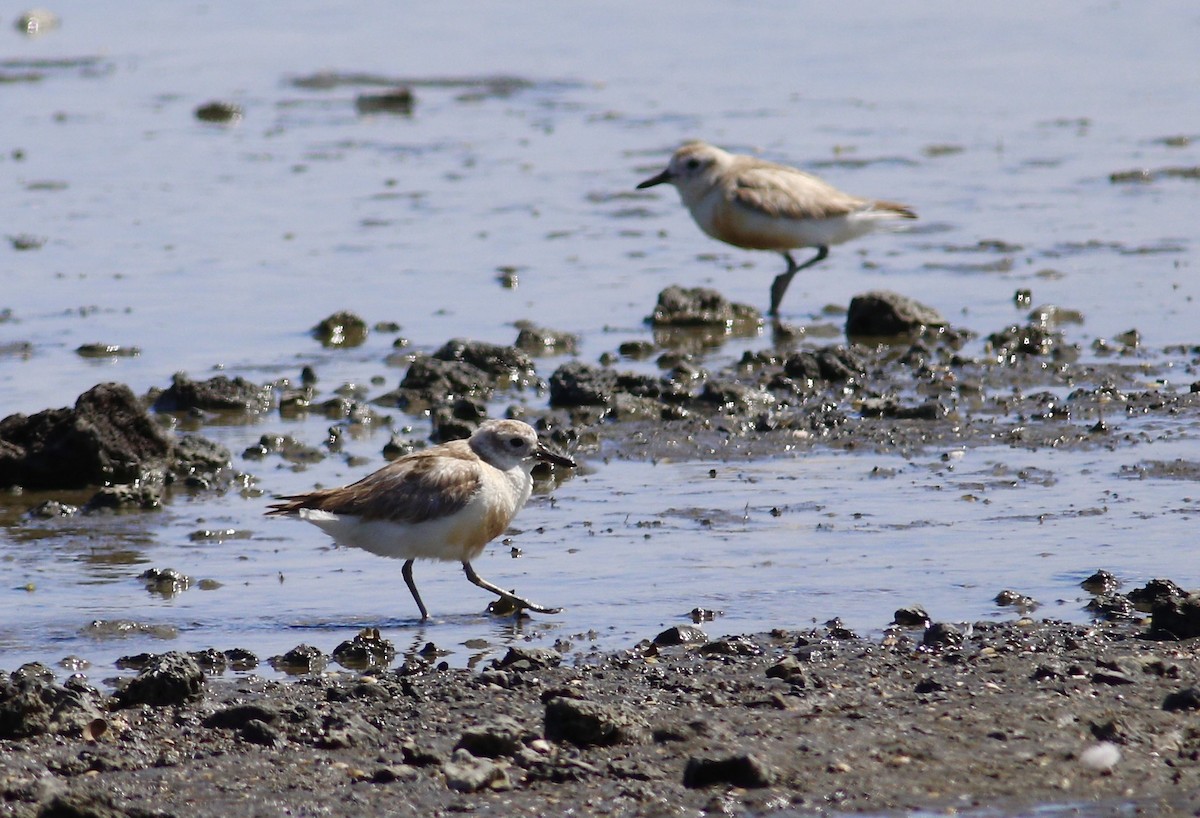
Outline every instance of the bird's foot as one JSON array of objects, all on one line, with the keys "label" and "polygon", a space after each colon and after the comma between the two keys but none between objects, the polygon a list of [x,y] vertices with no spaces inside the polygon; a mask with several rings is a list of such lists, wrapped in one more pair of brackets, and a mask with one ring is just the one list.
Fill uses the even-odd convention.
[{"label": "bird's foot", "polygon": [[512,594],[505,593],[488,605],[488,612],[496,615],[505,616],[517,614],[525,610],[548,614],[557,614],[564,610],[560,607],[551,608],[543,606]]}]

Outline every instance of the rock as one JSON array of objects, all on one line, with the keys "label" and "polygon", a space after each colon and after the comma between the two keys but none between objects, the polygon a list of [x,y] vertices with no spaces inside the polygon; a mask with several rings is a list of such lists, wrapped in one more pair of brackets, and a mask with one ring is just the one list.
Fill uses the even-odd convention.
[{"label": "rock", "polygon": [[891,336],[921,332],[928,328],[944,327],[949,324],[936,310],[906,296],[886,290],[875,290],[854,296],[848,308],[845,330],[847,336]]},{"label": "rock", "polygon": [[795,352],[789,355],[784,362],[784,372],[788,377],[799,380],[822,381],[841,383],[862,378],[865,373],[866,366],[860,356],[843,346],[830,346],[814,351]]},{"label": "rock", "polygon": [[127,386],[105,382],[80,395],[73,409],[63,408],[43,411],[32,416],[12,415],[0,421],[0,487],[17,485],[34,489],[80,488],[90,485],[131,483],[148,471],[165,466],[172,450],[171,443]]},{"label": "rock", "polygon": [[115,695],[121,708],[144,704],[155,706],[179,705],[202,696],[204,675],[195,661],[185,653],[173,651],[155,657],[122,689]]},{"label": "rock", "polygon": [[487,788],[496,789],[508,789],[512,786],[503,767],[492,761],[473,757],[470,753],[460,749],[455,751],[452,760],[443,764],[442,771],[448,788],[458,792],[471,793]]},{"label": "rock", "polygon": [[359,94],[355,100],[355,108],[360,115],[383,114],[411,115],[416,100],[411,89],[403,86],[380,93],[369,93]]},{"label": "rock", "polygon": [[1181,599],[1171,599],[1154,604],[1151,613],[1152,628],[1150,634],[1151,638],[1182,640],[1200,635],[1200,594],[1191,593]]},{"label": "rock", "polygon": [[762,648],[749,638],[745,636],[733,636],[703,645],[700,649],[701,654],[707,656],[758,656],[763,654]]},{"label": "rock", "polygon": [[919,605],[912,605],[907,607],[896,610],[893,617],[893,621],[899,626],[911,628],[926,628],[930,623],[930,617],[923,607]]},{"label": "rock", "polygon": [[1171,580],[1159,579],[1152,579],[1143,587],[1131,590],[1126,596],[1137,609],[1144,611],[1152,611],[1155,605],[1169,605],[1179,602],[1187,596],[1187,592]]},{"label": "rock", "polygon": [[461,361],[472,365],[489,376],[493,385],[501,388],[539,386],[540,380],[537,375],[535,365],[526,353],[517,348],[461,339],[451,339],[432,355],[435,359],[445,361]]},{"label": "rock", "polygon": [[397,405],[403,409],[437,405],[461,397],[489,398],[492,393],[492,380],[485,372],[474,365],[465,361],[453,360],[449,361],[421,355],[411,363],[398,389],[386,397],[395,399]]},{"label": "rock", "polygon": [[344,667],[361,670],[378,667],[386,667],[396,656],[395,646],[392,642],[382,637],[378,628],[364,628],[351,640],[343,641],[333,651],[332,658]]},{"label": "rock", "polygon": [[67,792],[54,795],[47,803],[43,804],[37,814],[39,818],[126,818],[128,814],[114,804],[110,794],[84,790],[72,790]]},{"label": "rock", "polygon": [[1012,358],[1017,355],[1034,356],[1048,355],[1059,345],[1063,343],[1064,337],[1063,333],[1038,324],[1012,325],[987,337],[987,344],[993,355],[998,359]]},{"label": "rock", "polygon": [[193,381],[181,372],[173,377],[171,386],[158,395],[152,407],[157,412],[185,412],[194,410],[224,412],[260,413],[270,409],[272,402],[272,391],[270,387],[252,383],[240,377],[231,379],[223,375],[216,376],[206,381]]},{"label": "rock", "polygon": [[211,101],[196,108],[194,112],[195,117],[200,121],[219,124],[232,124],[240,121],[244,114],[242,107],[233,103],[218,101]]},{"label": "rock", "polygon": [[689,789],[701,788],[717,784],[734,786],[747,789],[771,786],[778,778],[777,773],[763,761],[752,754],[738,754],[716,759],[691,757],[686,764],[682,784]]},{"label": "rock", "polygon": [[617,386],[618,376],[612,370],[593,366],[577,361],[570,361],[558,368],[549,378],[550,403],[552,407],[602,406],[612,404]]},{"label": "rock", "polygon": [[344,749],[353,747],[362,748],[377,746],[382,740],[382,735],[379,729],[369,723],[359,715],[350,714],[328,714],[323,718],[322,725],[314,742],[315,746],[324,749]]},{"label": "rock", "polygon": [[5,678],[0,676],[0,738],[7,739],[23,738],[46,733],[79,733],[90,722],[100,719],[102,715],[102,695],[79,678],[70,679],[62,685],[55,683],[53,671],[37,662],[22,666]]},{"label": "rock", "polygon": [[729,302],[717,291],[706,288],[685,289],[678,286],[670,286],[660,292],[655,310],[645,321],[656,327],[685,327],[714,326],[725,327],[739,323],[761,323],[761,313],[751,306]]},{"label": "rock", "polygon": [[803,664],[794,656],[789,655],[784,657],[774,665],[767,669],[766,674],[767,678],[776,678],[781,679],[796,687],[806,687],[808,683]]},{"label": "rock", "polygon": [[276,670],[290,674],[317,673],[327,665],[327,658],[318,648],[305,644],[301,644],[281,656],[272,657],[266,661]]},{"label": "rock", "polygon": [[494,661],[494,667],[499,670],[507,669],[517,671],[556,667],[562,663],[562,654],[550,648],[537,648],[513,646],[509,648],[504,657]]},{"label": "rock", "polygon": [[964,638],[962,632],[953,625],[946,623],[935,623],[926,628],[921,642],[928,647],[954,647],[962,644]]},{"label": "rock", "polygon": [[544,328],[522,320],[516,324],[519,331],[513,346],[532,356],[552,354],[556,355],[573,354],[577,352],[579,337],[571,333]]},{"label": "rock", "polygon": [[241,729],[238,734],[241,739],[249,743],[266,747],[273,747],[284,743],[286,739],[281,732],[266,722],[256,719],[251,719]]},{"label": "rock", "polygon": [[944,691],[947,687],[942,683],[929,677],[923,677],[914,687],[914,692],[923,695],[931,693]]},{"label": "rock", "polygon": [[469,438],[487,416],[487,407],[486,402],[472,398],[461,397],[448,404],[445,403],[435,406],[431,413],[431,419],[434,430],[433,439],[440,442]]},{"label": "rock", "polygon": [[350,348],[362,345],[367,339],[369,332],[368,325],[363,319],[351,312],[343,311],[329,316],[323,320],[311,330],[312,335],[326,347],[341,347]]},{"label": "rock", "polygon": [[1188,710],[1200,710],[1200,688],[1190,687],[1167,694],[1161,706],[1164,711],[1173,712]]},{"label": "rock", "polygon": [[278,720],[280,714],[273,706],[249,703],[233,705],[216,711],[205,718],[201,723],[208,728],[241,729],[252,721],[258,721],[265,724],[271,724]]},{"label": "rock", "polygon": [[144,582],[147,590],[169,598],[188,589],[193,582],[191,578],[174,569],[149,568],[138,576]]},{"label": "rock", "polygon": [[514,756],[522,749],[526,740],[532,740],[538,736],[526,730],[513,718],[501,714],[488,719],[487,723],[471,728],[464,732],[455,746],[455,749],[464,749],[474,757],[496,758],[502,756]]},{"label": "rock", "polygon": [[418,771],[414,767],[404,764],[391,764],[378,768],[372,775],[371,782],[377,784],[385,784],[392,783],[396,781],[407,780],[414,778],[418,775]]},{"label": "rock", "polygon": [[1100,569],[1080,583],[1080,587],[1092,594],[1098,595],[1109,594],[1115,592],[1120,587],[1121,583],[1119,579],[1109,571]]},{"label": "rock", "polygon": [[1098,594],[1083,607],[1087,610],[1112,621],[1138,618],[1138,612],[1133,604],[1126,596],[1116,593]]},{"label": "rock", "polygon": [[997,593],[994,600],[997,605],[1005,607],[1014,607],[1023,612],[1035,610],[1040,604],[1033,598],[1010,589],[1005,589]]},{"label": "rock", "polygon": [[699,645],[709,642],[709,636],[699,627],[692,625],[682,625],[669,628],[658,634],[653,640],[654,644],[662,646],[685,645]]},{"label": "rock", "polygon": [[645,743],[649,737],[649,725],[640,716],[594,702],[560,697],[553,697],[546,703],[544,726],[545,739],[556,742],[569,742],[581,747]]}]

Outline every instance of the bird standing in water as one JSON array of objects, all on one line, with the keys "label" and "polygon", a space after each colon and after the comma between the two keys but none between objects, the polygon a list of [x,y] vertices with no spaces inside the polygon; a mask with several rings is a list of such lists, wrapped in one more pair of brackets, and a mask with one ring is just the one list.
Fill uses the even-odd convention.
[{"label": "bird standing in water", "polygon": [[[796,273],[826,259],[830,247],[881,229],[894,229],[901,222],[918,218],[909,206],[889,201],[862,198],[840,191],[817,177],[800,170],[745,155],[732,154],[702,141],[687,142],[673,154],[666,169],[636,186],[639,190],[667,182],[675,186],[698,226],[709,236],[740,248],[777,251],[786,259],[787,269],[773,280],[769,315],[778,316],[781,300]],[[816,255],[799,265],[789,251],[807,247],[816,248]]]},{"label": "bird standing in water", "polygon": [[466,440],[452,441],[404,456],[353,484],[286,497],[269,506],[268,515],[294,516],[318,526],[340,544],[360,548],[381,556],[406,559],[401,572],[424,621],[429,616],[412,577],[414,559],[460,560],[468,580],[518,608],[553,614],[562,609],[543,607],[504,590],[478,576],[471,564],[488,542],[502,534],[530,496],[533,484],[531,470],[538,461],[574,468],[575,462],[542,446],[533,427],[518,420],[488,420]]}]

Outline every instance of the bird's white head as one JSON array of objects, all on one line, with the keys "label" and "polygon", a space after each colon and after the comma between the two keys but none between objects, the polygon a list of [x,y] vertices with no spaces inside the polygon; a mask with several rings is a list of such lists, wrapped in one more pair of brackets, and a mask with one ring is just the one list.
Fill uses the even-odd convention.
[{"label": "bird's white head", "polygon": [[686,143],[676,150],[665,169],[660,173],[637,185],[637,189],[642,189],[665,183],[673,184],[680,192],[685,201],[695,196],[701,195],[714,185],[717,177],[733,158],[731,154],[710,144],[699,141],[692,141]]},{"label": "bird's white head", "polygon": [[517,466],[529,471],[538,460],[558,465],[572,467],[576,465],[573,460],[553,452],[541,445],[533,427],[523,421],[504,419],[484,421],[469,439],[467,444],[484,461],[505,472]]}]

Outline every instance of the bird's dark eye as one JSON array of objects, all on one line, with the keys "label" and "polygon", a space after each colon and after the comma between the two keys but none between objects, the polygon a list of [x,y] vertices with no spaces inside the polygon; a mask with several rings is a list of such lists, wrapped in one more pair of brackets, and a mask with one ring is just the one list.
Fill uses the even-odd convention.
[{"label": "bird's dark eye", "polygon": [[511,448],[516,449],[521,448],[524,444],[524,439],[520,437],[511,437],[508,442]]},{"label": "bird's dark eye", "polygon": [[691,158],[685,163],[685,167],[690,170],[696,170],[700,165],[700,161],[695,158]]}]

